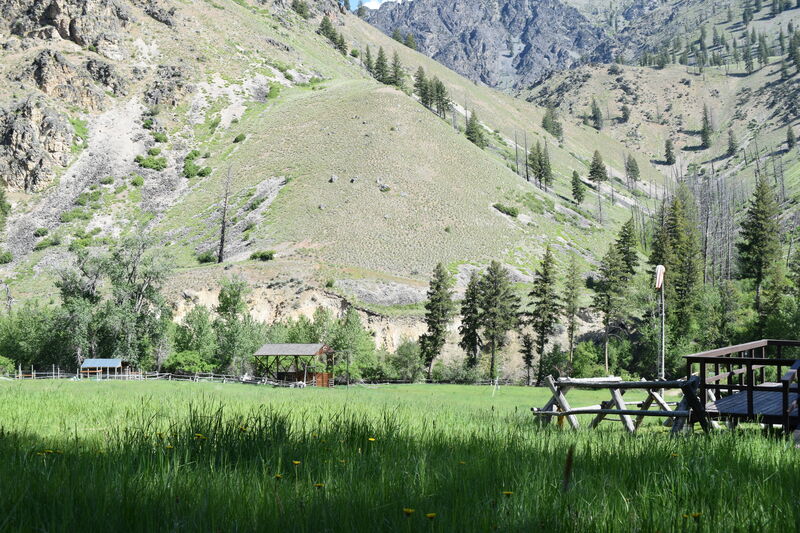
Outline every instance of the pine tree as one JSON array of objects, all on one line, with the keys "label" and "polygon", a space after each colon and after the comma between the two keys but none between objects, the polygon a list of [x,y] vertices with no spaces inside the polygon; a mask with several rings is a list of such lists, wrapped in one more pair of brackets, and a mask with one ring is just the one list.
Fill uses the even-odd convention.
[{"label": "pine tree", "polygon": [[739,147],[738,142],[732,129],[729,129],[728,135],[728,139],[727,156],[732,158],[738,151]]},{"label": "pine tree", "polygon": [[469,140],[483,150],[487,146],[488,142],[486,138],[482,127],[474,110],[470,114],[465,132],[466,136]]},{"label": "pine tree", "polygon": [[363,0],[359,0],[357,11],[357,16],[360,18],[364,18],[366,15],[366,8],[363,3]]},{"label": "pine tree", "polygon": [[455,305],[452,299],[452,278],[442,264],[438,263],[434,269],[425,304],[425,321],[427,329],[424,335],[424,341],[421,340],[422,355],[428,371],[428,378],[430,380],[433,362],[440,354],[446,340],[447,331],[455,310]]},{"label": "pine tree", "polygon": [[572,174],[571,184],[572,192],[573,199],[578,206],[583,202],[585,195],[585,187],[577,171],[574,170]]},{"label": "pine tree", "polygon": [[405,41],[405,45],[410,48],[414,50],[418,49],[417,48],[417,44],[413,34],[409,32],[406,36]]},{"label": "pine tree", "polygon": [[507,333],[517,325],[519,301],[513,290],[507,270],[498,261],[492,261],[481,281],[480,286],[481,301],[482,305],[480,319],[483,333],[483,337],[490,352],[490,379],[496,379],[496,362],[497,350],[502,349],[507,341]]},{"label": "pine tree", "polygon": [[621,121],[622,123],[626,123],[630,120],[631,111],[630,107],[624,104],[621,108]]},{"label": "pine tree", "polygon": [[756,291],[755,308],[758,313],[762,313],[761,304],[761,288],[770,264],[779,259],[781,247],[780,242],[780,226],[778,220],[780,210],[775,193],[768,180],[764,177],[759,177],[752,197],[746,211],[745,217],[741,224],[740,240],[737,244],[739,259],[740,272],[743,278],[754,280]]},{"label": "pine tree", "polygon": [[446,86],[438,78],[434,77],[430,82],[430,91],[432,94],[432,102],[436,109],[436,112],[441,118],[446,119],[447,110],[448,112],[451,108],[451,104]]},{"label": "pine tree", "polygon": [[538,182],[541,171],[542,161],[541,144],[537,141],[536,145],[532,146],[528,156],[527,164],[530,172],[530,175],[534,177],[534,180]]},{"label": "pine tree", "polygon": [[625,165],[626,177],[629,183],[634,182],[638,182],[640,178],[640,171],[636,160],[631,153],[629,154],[625,161]]},{"label": "pine tree", "polygon": [[545,144],[544,150],[541,153],[541,168],[540,183],[543,184],[545,190],[553,184],[554,178],[547,145]]},{"label": "pine tree", "polygon": [[752,54],[751,49],[749,44],[746,44],[743,53],[743,59],[745,63],[745,69],[748,74],[752,74],[755,70],[754,67]]},{"label": "pine tree", "polygon": [[599,188],[600,183],[608,180],[607,170],[602,158],[598,150],[595,150],[589,172],[589,179]]},{"label": "pine tree", "polygon": [[790,124],[787,128],[787,150],[791,150],[795,147],[796,143],[796,139],[795,134],[791,125]]},{"label": "pine tree", "polygon": [[340,52],[341,54],[346,56],[348,51],[346,42],[342,33],[336,32],[335,31],[336,35],[334,41],[336,47]]},{"label": "pine tree", "polygon": [[567,271],[566,284],[564,292],[564,313],[567,324],[568,354],[568,361],[572,363],[574,351],[574,342],[577,329],[577,314],[579,310],[579,300],[582,281],[578,268],[577,257],[573,252],[570,257],[570,261]]},{"label": "pine tree", "polygon": [[599,106],[594,98],[592,100],[591,113],[591,117],[593,125],[597,130],[601,130],[603,127],[603,118],[602,113]]},{"label": "pine tree", "polygon": [[559,121],[555,110],[552,106],[548,106],[542,120],[542,125],[543,129],[559,139],[563,136],[563,127]]},{"label": "pine tree", "polygon": [[625,265],[623,259],[616,246],[612,244],[601,262],[599,270],[599,276],[594,286],[595,294],[592,306],[602,314],[605,373],[609,372],[608,346],[611,329],[621,318],[624,298],[625,278]]},{"label": "pine tree", "polygon": [[321,35],[327,38],[332,41],[335,41],[336,37],[336,31],[329,17],[326,14],[321,21],[318,31]]},{"label": "pine tree", "polygon": [[634,219],[630,218],[622,227],[615,244],[622,258],[625,267],[625,271],[628,276],[633,276],[636,272],[639,262],[637,250],[637,235],[634,223]]},{"label": "pine tree", "polygon": [[391,67],[390,78],[390,84],[397,86],[398,88],[402,88],[404,84],[404,77],[402,64],[399,55],[397,51],[394,51],[393,58]]},{"label": "pine tree", "polygon": [[466,352],[466,368],[474,368],[478,363],[478,359],[483,341],[481,335],[481,275],[473,271],[468,282],[462,302],[460,310],[461,316],[461,324],[459,328],[460,338],[459,346]]},{"label": "pine tree", "polygon": [[374,75],[374,62],[372,56],[371,50],[368,45],[366,48],[365,56],[364,60],[366,69],[369,73]]},{"label": "pine tree", "polygon": [[670,262],[664,263],[671,282],[666,293],[671,305],[668,312],[672,318],[673,329],[679,337],[690,331],[694,318],[698,291],[702,281],[702,260],[698,228],[700,227],[695,206],[695,200],[690,190],[683,183],[678,189],[670,204],[666,217],[666,224],[669,237]]},{"label": "pine tree", "polygon": [[703,111],[701,131],[700,133],[701,137],[701,146],[703,149],[707,149],[711,147],[711,137],[713,130],[711,123],[710,114],[707,106],[704,106]]},{"label": "pine tree", "polygon": [[522,355],[524,366],[526,370],[526,382],[529,387],[531,384],[531,373],[535,356],[535,344],[533,336],[529,333],[524,333],[521,338],[521,343],[520,354]]},{"label": "pine tree", "polygon": [[670,139],[665,140],[665,163],[668,165],[674,165],[676,161],[676,157],[675,157],[673,141]]},{"label": "pine tree", "polygon": [[532,289],[529,295],[531,302],[530,321],[534,336],[536,352],[539,357],[539,371],[537,372],[536,385],[540,385],[543,378],[543,365],[545,357],[545,347],[549,339],[553,334],[561,311],[561,307],[556,289],[556,272],[555,261],[550,246],[547,246],[539,268],[535,272]]},{"label": "pine tree", "polygon": [[425,71],[421,65],[414,76],[414,89],[419,98],[422,105],[430,109],[431,106],[431,94],[430,85],[426,77]]},{"label": "pine tree", "polygon": [[390,73],[386,55],[384,49],[380,46],[377,58],[374,65],[373,72],[375,78],[381,83],[390,84]]},{"label": "pine tree", "polygon": [[399,29],[395,28],[392,34],[392,39],[396,40],[398,42],[402,43],[403,39]]}]

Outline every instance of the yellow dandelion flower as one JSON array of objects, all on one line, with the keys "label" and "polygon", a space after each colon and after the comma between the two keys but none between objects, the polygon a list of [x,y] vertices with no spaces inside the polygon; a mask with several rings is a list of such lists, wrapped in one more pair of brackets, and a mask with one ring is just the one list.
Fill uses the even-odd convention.
[{"label": "yellow dandelion flower", "polygon": [[241,425],[243,426],[239,426],[239,430],[242,432],[246,432],[248,430],[247,426]]},{"label": "yellow dandelion flower", "polygon": [[314,487],[320,489],[324,487],[324,484],[322,483],[316,483],[315,482]]},{"label": "yellow dandelion flower", "polygon": [[194,438],[197,440],[206,440],[206,438],[203,434],[199,433],[195,433]]},{"label": "yellow dandelion flower", "polygon": [[430,520],[434,520],[437,515],[437,513],[426,513],[425,516],[427,518]]},{"label": "yellow dandelion flower", "polygon": [[297,460],[293,460],[292,463],[295,466],[297,466],[301,464],[301,461]]},{"label": "yellow dandelion flower", "polygon": [[168,449],[172,449],[175,448],[171,445],[166,445],[165,448]]},{"label": "yellow dandelion flower", "polygon": [[511,491],[503,491],[502,494],[507,497],[512,495],[514,493]]},{"label": "yellow dandelion flower", "polygon": [[677,457],[680,455],[676,453],[673,453],[669,456],[673,457]]},{"label": "yellow dandelion flower", "polygon": [[339,462],[344,464],[345,462],[346,464],[347,460],[341,459],[340,458]]},{"label": "yellow dandelion flower", "polygon": [[403,513],[407,516],[411,516],[415,511],[415,509],[411,508],[403,508]]},{"label": "yellow dandelion flower", "polygon": [[689,518],[689,515],[687,514],[682,514],[682,516],[684,519]]},{"label": "yellow dandelion flower", "polygon": [[702,513],[698,512],[693,512],[695,513],[691,513],[691,517],[695,519],[698,519],[701,515],[702,517]]},{"label": "yellow dandelion flower", "polygon": [[371,437],[367,439],[369,440],[367,441],[371,442],[375,442],[376,440],[375,438]]},{"label": "yellow dandelion flower", "polygon": [[283,478],[282,474],[278,473],[279,474],[275,474],[274,478],[277,480],[279,480]]},{"label": "yellow dandelion flower", "polygon": [[460,465],[464,465],[467,463],[464,461],[459,461],[458,464]]}]

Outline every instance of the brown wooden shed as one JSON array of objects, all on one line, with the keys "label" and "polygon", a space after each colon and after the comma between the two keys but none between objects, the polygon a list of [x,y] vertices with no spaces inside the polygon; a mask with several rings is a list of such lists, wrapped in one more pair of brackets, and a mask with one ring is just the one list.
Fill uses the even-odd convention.
[{"label": "brown wooden shed", "polygon": [[303,344],[283,343],[281,344],[265,344],[256,351],[253,356],[264,361],[263,367],[268,378],[284,382],[301,382],[309,385],[323,387],[333,386],[333,379],[334,351],[328,346],[324,344]]}]

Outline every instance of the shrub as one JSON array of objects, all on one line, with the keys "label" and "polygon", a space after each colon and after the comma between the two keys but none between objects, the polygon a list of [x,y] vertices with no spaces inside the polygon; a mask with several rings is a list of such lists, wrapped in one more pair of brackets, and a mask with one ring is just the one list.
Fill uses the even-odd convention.
[{"label": "shrub", "polygon": [[61,244],[61,239],[58,235],[54,235],[45,239],[44,239],[35,245],[34,250],[38,251],[54,246]]},{"label": "shrub", "polygon": [[0,264],[7,264],[11,262],[13,260],[13,256],[11,252],[7,250],[0,250]]},{"label": "shrub", "polygon": [[503,204],[499,203],[494,203],[493,207],[502,213],[515,218],[520,214],[518,208],[511,206],[507,206]]},{"label": "shrub", "polygon": [[205,177],[210,175],[212,171],[212,168],[207,166],[199,170],[197,174],[200,177]]},{"label": "shrub", "polygon": [[280,84],[275,83],[271,83],[270,86],[269,91],[267,97],[270,99],[274,99],[278,97],[280,93]]},{"label": "shrub", "polygon": [[167,160],[163,157],[156,157],[152,154],[146,157],[141,155],[136,156],[135,161],[140,167],[154,170],[159,171],[164,170],[167,166]]},{"label": "shrub", "polygon": [[293,0],[291,7],[295,12],[303,18],[307,20],[311,16],[308,5],[305,1],[301,0]]},{"label": "shrub", "polygon": [[219,125],[221,121],[221,117],[215,117],[209,124],[209,128],[211,132],[214,132]]},{"label": "shrub", "polygon": [[274,259],[275,251],[273,250],[268,250],[262,251],[253,252],[250,257],[251,260],[265,261],[269,261]]},{"label": "shrub", "polygon": [[60,216],[60,220],[64,223],[68,223],[77,220],[89,220],[91,217],[91,213],[80,208],[76,207],[68,211],[63,212]]},{"label": "shrub", "polygon": [[81,206],[85,206],[92,202],[96,202],[100,199],[102,194],[100,190],[95,190],[90,193],[88,192],[81,193],[76,199],[74,204]]},{"label": "shrub", "polygon": [[147,153],[151,156],[156,156],[160,155],[161,151],[161,148],[155,147],[153,147],[149,149]]},{"label": "shrub", "polygon": [[170,372],[195,374],[193,373],[210,373],[214,371],[214,365],[206,360],[196,351],[183,351],[171,355],[164,364],[164,369]]},{"label": "shrub", "polygon": [[197,176],[201,168],[188,158],[184,160],[183,171],[183,176],[188,179],[190,179]]},{"label": "shrub", "polygon": [[144,183],[144,179],[141,175],[135,174],[131,180],[131,184],[136,187],[141,187]]},{"label": "shrub", "polygon": [[104,185],[108,185],[113,184],[114,180],[113,176],[108,176],[106,177],[105,177],[100,180],[100,184]]},{"label": "shrub", "polygon": [[329,288],[333,288],[335,284],[335,281],[332,279],[327,279],[325,282],[325,287],[331,289]]},{"label": "shrub", "polygon": [[350,55],[355,58],[359,57],[359,50],[354,48],[350,50]]},{"label": "shrub", "polygon": [[148,118],[143,121],[143,128],[149,130],[153,128],[154,124],[154,120],[152,118]]},{"label": "shrub", "polygon": [[239,143],[245,140],[246,137],[244,133],[240,133],[234,138],[233,143]]},{"label": "shrub", "polygon": [[16,369],[14,362],[10,359],[4,356],[0,356],[0,374],[9,375],[14,373]]},{"label": "shrub", "polygon": [[49,230],[47,229],[49,228],[42,227],[38,228],[34,231],[34,236],[38,238],[39,237],[43,237],[47,235]]},{"label": "shrub", "polygon": [[168,138],[166,134],[167,133],[159,132],[152,132],[152,136],[155,141],[160,143],[164,143],[167,142]]},{"label": "shrub", "polygon": [[197,261],[202,264],[211,263],[216,262],[217,258],[216,254],[211,250],[207,250],[197,255]]}]

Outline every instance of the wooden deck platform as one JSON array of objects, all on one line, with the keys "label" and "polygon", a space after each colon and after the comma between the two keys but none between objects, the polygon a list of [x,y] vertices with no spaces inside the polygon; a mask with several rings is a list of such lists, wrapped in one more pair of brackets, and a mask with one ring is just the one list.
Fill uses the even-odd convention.
[{"label": "wooden deck platform", "polygon": [[[765,422],[781,423],[783,415],[783,400],[782,387],[780,383],[768,382],[760,385],[760,387],[774,387],[774,391],[755,390],[752,392],[753,412]],[[706,411],[710,417],[719,419],[732,418],[745,418],[749,416],[747,391],[741,391],[706,404]],[[795,393],[789,393],[789,404],[795,406],[792,412],[793,416],[797,414],[796,403],[799,395]]]}]

